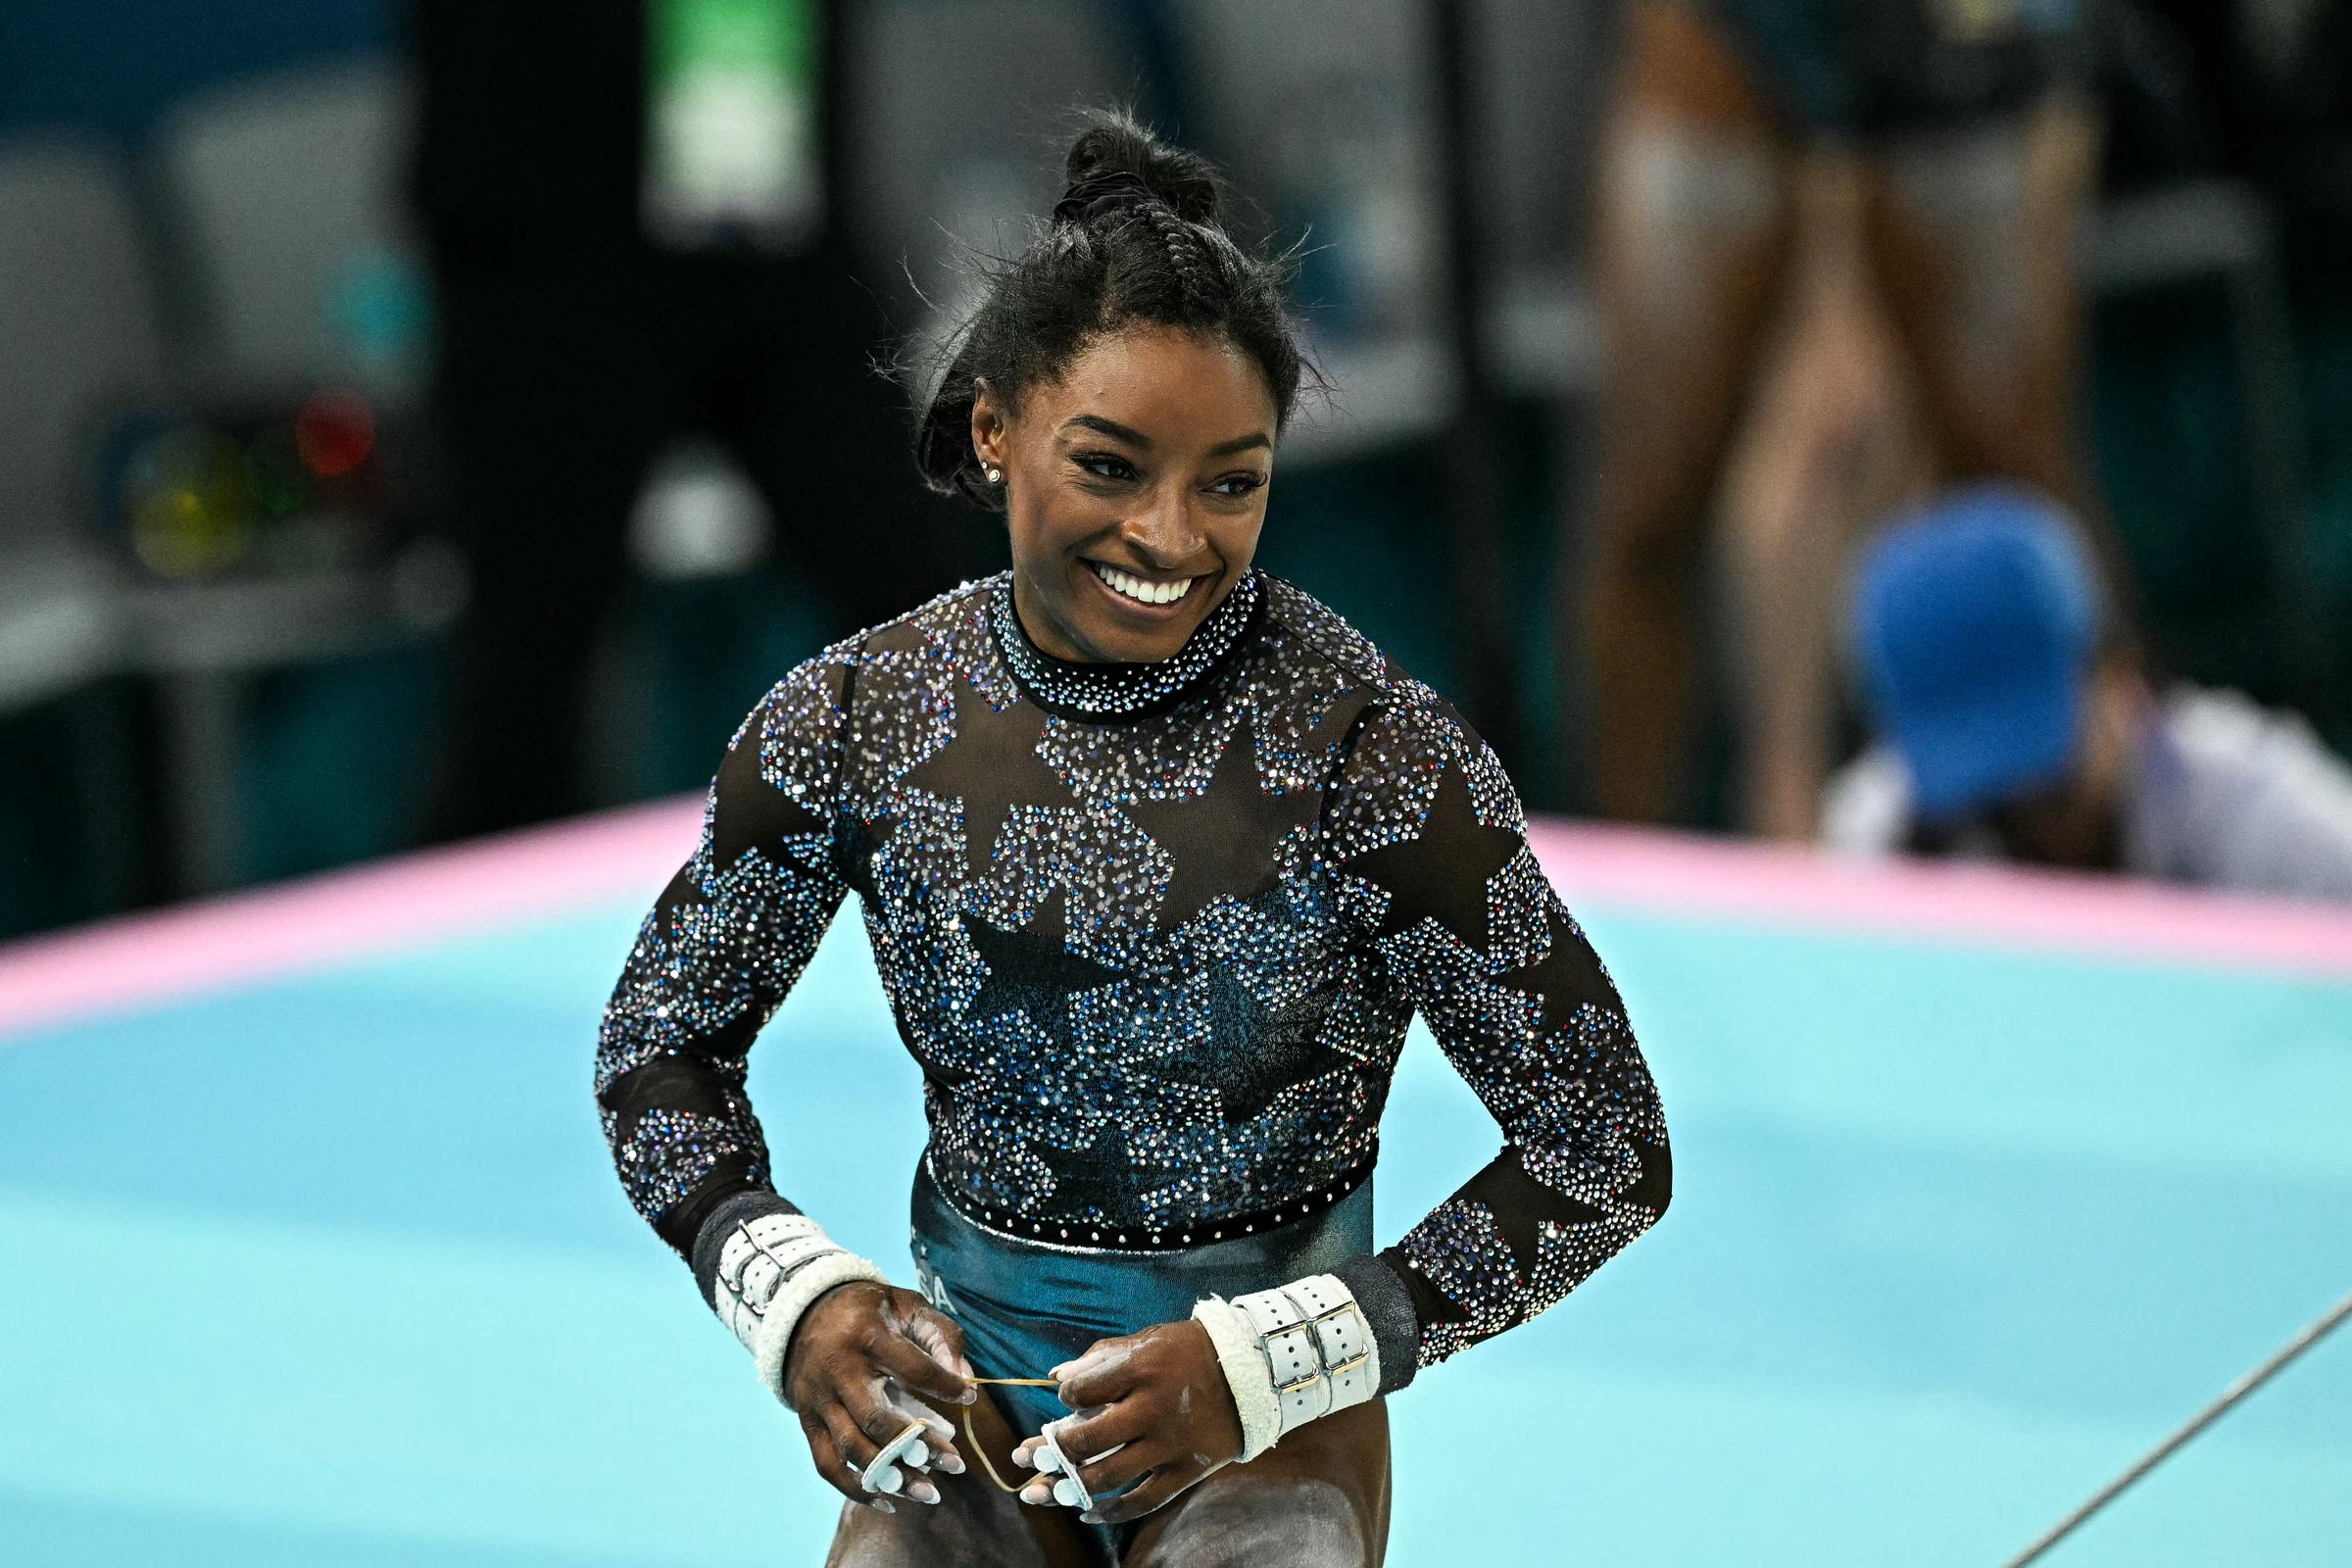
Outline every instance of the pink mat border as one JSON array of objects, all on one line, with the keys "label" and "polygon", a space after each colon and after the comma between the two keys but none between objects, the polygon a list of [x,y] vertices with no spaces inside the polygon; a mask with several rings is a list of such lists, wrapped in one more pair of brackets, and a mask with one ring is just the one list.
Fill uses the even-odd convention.
[{"label": "pink mat border", "polygon": [[1802,848],[1623,828],[1537,821],[1529,835],[1543,864],[1572,906],[1586,900],[1615,907],[1749,919],[1866,936],[1927,938],[2011,950],[2052,950],[2062,955],[2262,971],[2352,981],[2352,907],[2098,877],[1975,864],[1845,859]]},{"label": "pink mat border", "polygon": [[[696,844],[703,803],[694,796],[460,847],[437,850],[275,888],[0,947],[0,1035],[226,988],[530,918],[621,902],[650,902]],[[1830,860],[1805,850],[1540,819],[1530,833],[1540,858],[1572,905],[1741,919],[1874,936],[1920,938],[2352,980],[2352,910],[1991,867],[1864,864]]]},{"label": "pink mat border", "polygon": [[649,904],[697,844],[703,804],[698,796],[413,855],[279,886],[0,946],[0,1034],[221,989],[540,916],[638,898]]}]

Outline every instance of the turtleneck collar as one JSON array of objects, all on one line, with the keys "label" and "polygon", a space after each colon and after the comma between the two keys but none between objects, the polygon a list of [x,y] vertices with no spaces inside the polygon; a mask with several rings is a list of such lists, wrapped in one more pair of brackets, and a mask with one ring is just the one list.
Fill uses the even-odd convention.
[{"label": "turtleneck collar", "polygon": [[1132,719],[1171,705],[1220,667],[1254,622],[1263,595],[1255,567],[1245,573],[1175,654],[1160,662],[1103,662],[1064,660],[1046,653],[1033,642],[1016,615],[1010,571],[1001,574],[989,599],[989,621],[998,650],[1026,698],[1053,713],[1089,722]]}]

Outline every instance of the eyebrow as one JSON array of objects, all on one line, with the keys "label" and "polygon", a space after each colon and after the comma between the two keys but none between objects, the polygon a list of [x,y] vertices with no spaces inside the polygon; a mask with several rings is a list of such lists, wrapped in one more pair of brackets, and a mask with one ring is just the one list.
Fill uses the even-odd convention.
[{"label": "eyebrow", "polygon": [[[1141,432],[1102,416],[1083,413],[1065,421],[1062,427],[1065,431],[1074,426],[1090,429],[1149,452],[1155,444]],[[1254,449],[1272,450],[1272,441],[1264,431],[1256,431],[1219,444],[1209,450],[1208,457],[1224,457]]]}]

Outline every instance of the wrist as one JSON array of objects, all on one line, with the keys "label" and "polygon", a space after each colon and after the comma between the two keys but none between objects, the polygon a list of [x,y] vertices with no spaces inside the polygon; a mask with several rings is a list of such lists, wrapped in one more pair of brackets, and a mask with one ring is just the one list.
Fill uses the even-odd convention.
[{"label": "wrist", "polygon": [[1273,1290],[1223,1300],[1214,1297],[1196,1305],[1194,1317],[1208,1334],[1232,1394],[1243,1430],[1242,1460],[1254,1458],[1300,1425],[1372,1398],[1379,1388],[1379,1352],[1369,1326],[1347,1286],[1333,1275],[1317,1275]]},{"label": "wrist", "polygon": [[880,1267],[840,1248],[807,1215],[796,1213],[769,1213],[733,1220],[730,1231],[718,1241],[710,1302],[720,1319],[753,1355],[762,1383],[781,1399],[785,1396],[784,1371],[794,1334],[815,1300],[840,1286],[858,1281],[888,1282]]}]

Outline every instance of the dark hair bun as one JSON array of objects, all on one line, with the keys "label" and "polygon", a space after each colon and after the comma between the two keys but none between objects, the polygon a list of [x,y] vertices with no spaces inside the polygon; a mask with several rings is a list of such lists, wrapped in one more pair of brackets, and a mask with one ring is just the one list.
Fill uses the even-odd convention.
[{"label": "dark hair bun", "polygon": [[917,417],[914,458],[927,485],[995,510],[1007,504],[1004,482],[988,479],[974,453],[971,422],[981,397],[1012,410],[1032,387],[1061,375],[1090,343],[1134,325],[1151,324],[1224,339],[1256,362],[1272,399],[1278,432],[1288,417],[1307,367],[1282,297],[1292,258],[1239,245],[1222,223],[1224,184],[1207,159],[1160,142],[1125,113],[1089,113],[1065,159],[1069,188],[1016,257],[979,259],[988,285],[985,299],[938,346],[943,365]]},{"label": "dark hair bun", "polygon": [[1183,220],[1221,228],[1222,188],[1215,167],[1199,154],[1164,144],[1128,115],[1116,111],[1090,113],[1087,125],[1070,148],[1064,169],[1072,190],[1119,174],[1131,175]]}]

